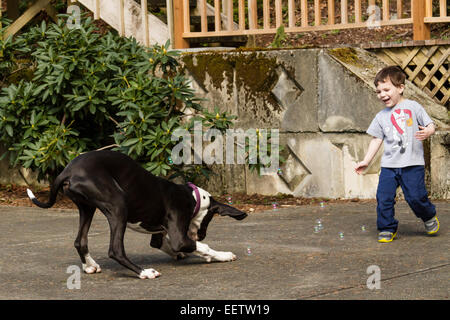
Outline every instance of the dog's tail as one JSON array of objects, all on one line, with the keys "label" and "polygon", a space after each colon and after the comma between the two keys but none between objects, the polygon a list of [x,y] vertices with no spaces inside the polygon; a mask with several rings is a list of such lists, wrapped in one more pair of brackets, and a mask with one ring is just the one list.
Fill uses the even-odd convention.
[{"label": "dog's tail", "polygon": [[64,176],[66,175],[60,174],[55,180],[53,183],[50,191],[50,195],[49,200],[47,203],[43,203],[38,200],[30,189],[27,189],[27,194],[28,196],[35,205],[42,208],[49,208],[53,206],[55,204],[58,192],[60,188],[66,179],[68,177]]}]

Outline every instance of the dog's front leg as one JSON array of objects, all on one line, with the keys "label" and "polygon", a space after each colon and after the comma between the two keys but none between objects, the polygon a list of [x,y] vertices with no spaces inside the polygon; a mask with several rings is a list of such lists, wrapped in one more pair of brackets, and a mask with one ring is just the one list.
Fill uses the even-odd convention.
[{"label": "dog's front leg", "polygon": [[212,259],[222,262],[224,262],[233,261],[237,259],[236,255],[235,255],[231,252],[226,252],[216,251],[212,249],[206,244],[205,244],[198,241],[196,243],[196,250],[192,253],[203,258],[208,262],[211,262]]}]

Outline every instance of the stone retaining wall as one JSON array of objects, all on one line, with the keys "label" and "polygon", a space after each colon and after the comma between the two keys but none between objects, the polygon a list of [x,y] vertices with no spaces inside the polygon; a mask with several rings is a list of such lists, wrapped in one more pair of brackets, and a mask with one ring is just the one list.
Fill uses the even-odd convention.
[{"label": "stone retaining wall", "polygon": [[[280,129],[280,144],[284,146],[282,153],[286,161],[277,172],[270,175],[260,176],[243,165],[212,165],[217,174],[201,184],[212,193],[227,193],[240,192],[270,195],[282,193],[305,197],[350,198],[375,198],[381,155],[381,149],[365,174],[360,176],[354,173],[354,163],[363,159],[371,137],[364,133],[376,113],[384,107],[376,97],[373,82],[374,75],[385,65],[377,57],[362,49],[341,48],[337,49],[320,48],[287,50],[192,52],[183,54],[180,58],[198,96],[208,100],[204,103],[211,111],[216,106],[238,116],[234,128],[249,129],[255,128]],[[438,132],[425,143],[428,191],[435,197],[450,199],[450,189],[449,122],[446,108],[437,104],[411,83],[407,82],[405,97],[415,100],[422,104],[438,126]],[[4,160],[0,165],[0,183],[26,184],[23,175],[29,183],[36,181],[24,171],[20,174],[15,170],[7,170]]]},{"label": "stone retaining wall", "polygon": [[[206,188],[218,193],[237,192],[256,193],[270,195],[281,193],[307,197],[350,198],[375,198],[381,155],[381,149],[365,174],[360,176],[354,173],[354,163],[363,159],[371,137],[364,133],[374,116],[383,106],[376,96],[373,81],[375,74],[385,65],[377,57],[362,49],[341,48],[337,49],[322,48],[268,51],[243,51],[194,53],[184,54],[181,59],[186,67],[186,74],[192,78],[192,85],[199,96],[208,99],[207,104],[212,111],[215,105],[238,116],[235,127],[246,130],[252,128],[276,128],[280,130],[280,142],[285,148],[282,155],[287,159],[278,172],[268,176],[259,176],[242,165],[215,165],[220,174],[204,182]],[[442,198],[450,198],[448,135],[448,114],[445,108],[437,104],[408,81],[405,96],[422,104],[438,126],[439,130],[427,143],[427,181],[432,195]]]}]

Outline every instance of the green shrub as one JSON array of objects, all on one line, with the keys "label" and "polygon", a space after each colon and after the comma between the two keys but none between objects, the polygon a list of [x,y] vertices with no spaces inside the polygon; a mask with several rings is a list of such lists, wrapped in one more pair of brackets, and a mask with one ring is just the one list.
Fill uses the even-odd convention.
[{"label": "green shrub", "polygon": [[[12,55],[15,51],[30,56],[34,67],[32,81],[22,80],[3,89],[0,93],[0,143],[8,147],[2,158],[8,157],[12,167],[18,165],[37,171],[39,179],[46,178],[53,179],[72,159],[84,152],[107,146],[115,146],[115,149],[127,154],[142,164],[144,168],[156,175],[175,177],[180,175],[193,182],[199,175],[207,176],[211,173],[207,165],[175,165],[170,157],[171,151],[178,142],[171,139],[173,131],[179,127],[192,131],[194,121],[202,120],[204,128],[215,128],[223,132],[232,125],[233,117],[216,109],[213,114],[203,109],[185,77],[179,72],[177,56],[180,52],[167,50],[169,43],[146,48],[138,44],[135,39],[119,37],[116,33],[99,34],[90,18],[82,19],[80,28],[68,29],[65,22],[69,15],[60,15],[59,23],[48,25],[44,22],[6,44],[8,54]],[[197,113],[190,121],[183,121],[186,107]]]},{"label": "green shrub", "polygon": [[[168,43],[147,49],[139,45],[135,39],[122,38],[112,32],[100,37],[90,18],[82,19],[81,28],[69,30],[65,25],[66,15],[61,15],[58,24],[47,25],[43,22],[18,38],[22,46],[33,58],[35,65],[33,82],[22,81],[4,88],[0,94],[0,142],[9,148],[3,157],[9,156],[11,165],[20,165],[38,172],[40,178],[53,177],[76,156],[83,152],[114,144],[119,145],[117,149],[140,161],[146,169],[159,176],[181,171],[181,167],[173,165],[170,160],[170,152],[175,144],[170,138],[174,129],[182,125],[183,108],[196,109],[202,120],[214,125],[215,121],[203,113],[199,100],[190,88],[187,79],[177,71],[178,64],[176,57],[179,53],[175,51],[167,51]],[[15,41],[9,39],[5,46],[10,54],[10,44]]]}]

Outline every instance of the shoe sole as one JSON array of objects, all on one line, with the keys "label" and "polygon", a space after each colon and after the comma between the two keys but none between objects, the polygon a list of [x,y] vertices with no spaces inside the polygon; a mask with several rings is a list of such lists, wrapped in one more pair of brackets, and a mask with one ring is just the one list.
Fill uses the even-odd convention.
[{"label": "shoe sole", "polygon": [[397,233],[398,232],[394,233],[392,237],[389,239],[381,239],[377,241],[380,243],[387,243],[392,242],[396,237]]},{"label": "shoe sole", "polygon": [[437,225],[437,229],[426,233],[429,235],[433,235],[435,234],[439,231],[440,227],[440,224],[438,219],[436,216]]}]

